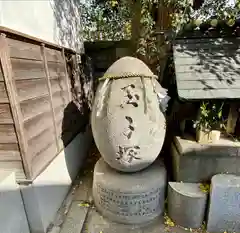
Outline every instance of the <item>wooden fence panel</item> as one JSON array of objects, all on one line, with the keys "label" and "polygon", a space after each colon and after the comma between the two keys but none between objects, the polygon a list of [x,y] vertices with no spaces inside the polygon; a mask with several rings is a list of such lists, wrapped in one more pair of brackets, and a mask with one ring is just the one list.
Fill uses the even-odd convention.
[{"label": "wooden fence panel", "polygon": [[46,168],[49,164],[56,156],[58,152],[56,147],[56,143],[54,138],[54,141],[49,145],[42,149],[40,153],[33,157],[32,161],[31,161],[33,172],[34,170],[34,177],[37,175]]},{"label": "wooden fence panel", "polygon": [[45,78],[44,67],[42,63],[42,61],[29,60],[16,58],[12,58],[11,61],[13,72],[13,78],[16,80],[20,80],[31,79],[29,80],[37,79],[41,79]]},{"label": "wooden fence panel", "polygon": [[48,49],[46,52],[47,65],[48,65],[50,83],[52,91],[52,105],[54,113],[56,124],[56,132],[57,140],[59,148],[57,149],[61,150],[64,146],[62,140],[62,132],[63,134],[62,126],[64,118],[64,110],[67,106],[69,102],[68,96],[68,92],[70,92],[67,81],[66,76],[67,73],[65,69],[66,69],[66,64],[65,66],[63,54],[61,51],[54,52],[53,50]]},{"label": "wooden fence panel", "polygon": [[19,161],[23,160],[21,158],[20,151],[19,147],[17,143],[9,143],[5,144],[1,143],[0,146],[0,161],[9,161],[7,162],[15,161]]},{"label": "wooden fence panel", "polygon": [[17,139],[15,130],[14,125],[2,124],[0,126],[0,143],[4,143],[2,144],[9,143],[18,143],[18,140]]},{"label": "wooden fence panel", "polygon": [[20,104],[23,116],[23,119],[26,120],[35,116],[39,114],[40,114],[44,113],[50,110],[49,94],[45,96],[36,98],[25,101],[22,101]]},{"label": "wooden fence panel", "polygon": [[0,82],[3,82],[4,80],[3,74],[1,66],[0,67]]},{"label": "wooden fence panel", "polygon": [[[26,157],[26,144],[23,138],[23,134],[24,135],[22,126],[19,122],[21,115],[19,119],[19,114],[20,110],[17,98],[16,97],[16,90],[13,79],[11,63],[10,62],[10,54],[8,44],[5,35],[1,34],[0,37],[0,77],[0,104],[1,108],[0,139],[0,168],[7,170],[15,171],[17,179],[26,179],[26,177],[30,177],[29,164]],[[22,167],[24,162],[25,168]],[[2,104],[7,103],[9,104]]]},{"label": "wooden fence panel", "polygon": [[11,172],[15,172],[16,180],[18,181],[22,181],[26,180],[26,174],[25,176],[26,171],[25,173],[22,163],[22,161],[0,161],[0,170],[8,171]]},{"label": "wooden fence panel", "polygon": [[[14,127],[14,123],[10,105],[9,103],[1,103],[2,102],[9,102],[9,101],[6,90],[5,85],[2,69],[1,64],[0,66],[0,87],[2,87],[0,91],[0,144],[0,163],[2,163],[8,166],[11,162],[12,164],[12,168],[18,170],[22,162],[15,129]],[[20,168],[21,172],[19,173],[21,177],[24,177],[23,168]],[[15,166],[13,165],[17,165],[17,167]]]},{"label": "wooden fence panel", "polygon": [[42,61],[42,58],[40,52],[40,47],[37,45],[32,44],[17,40],[12,39],[8,39],[9,53],[10,57],[13,58],[18,58],[30,60],[35,60]]},{"label": "wooden fence panel", "polygon": [[53,50],[55,49],[45,48],[45,52],[47,61],[49,62],[62,63],[63,65],[64,61],[61,53],[61,51]]},{"label": "wooden fence panel", "polygon": [[[1,63],[3,67],[3,72],[0,72],[0,168],[5,167],[16,171],[18,179],[34,179],[54,158],[63,148],[62,133],[62,127],[64,119],[64,112],[66,108],[71,100],[71,93],[69,79],[67,71],[64,50],[59,48],[55,49],[51,48],[39,43],[37,44],[6,37],[5,35],[0,35],[0,47]],[[13,162],[11,165],[7,162]]]},{"label": "wooden fence panel", "polygon": [[9,100],[7,95],[6,88],[4,82],[0,82],[0,103],[9,103]]},{"label": "wooden fence panel", "polygon": [[0,104],[0,124],[13,124],[13,120],[11,112],[10,104]]},{"label": "wooden fence panel", "polygon": [[29,100],[34,98],[43,97],[49,94],[47,88],[47,84],[45,79],[31,79],[27,80],[16,80],[16,86],[18,97],[21,103],[21,101],[24,101]]},{"label": "wooden fence panel", "polygon": [[[32,160],[35,156],[39,156],[41,152],[45,148],[50,144],[54,143],[55,141],[54,130],[52,126],[47,128],[35,136],[29,139],[29,151],[30,151],[32,155]],[[57,150],[56,143],[55,145],[55,146]]]},{"label": "wooden fence panel", "polygon": [[61,77],[65,77],[66,76],[65,72],[65,68],[63,63],[49,62],[48,63],[48,67],[50,79],[55,78]]},{"label": "wooden fence panel", "polygon": [[[48,111],[33,117],[24,122],[25,136],[27,139],[28,140],[40,134],[41,132],[50,127],[53,125],[52,116],[52,115],[51,111]],[[39,143],[41,143],[40,141]]]}]

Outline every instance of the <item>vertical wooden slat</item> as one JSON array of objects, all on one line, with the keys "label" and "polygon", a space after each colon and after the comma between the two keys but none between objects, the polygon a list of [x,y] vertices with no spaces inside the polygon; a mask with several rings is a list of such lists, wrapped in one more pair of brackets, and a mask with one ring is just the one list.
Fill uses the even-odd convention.
[{"label": "vertical wooden slat", "polygon": [[69,77],[67,69],[66,60],[64,47],[62,50],[62,55],[64,64],[65,72],[65,79],[67,88],[68,96],[68,101],[71,102],[72,100],[71,90],[71,86],[69,82]]},{"label": "vertical wooden slat", "polygon": [[17,96],[17,91],[14,80],[13,79],[12,68],[10,60],[10,57],[8,43],[5,34],[1,34],[0,37],[0,59],[2,67],[4,79],[9,100],[10,100],[10,104],[12,112],[14,122],[17,136],[21,154],[24,166],[25,174],[28,180],[29,179],[30,179],[32,174],[31,167],[31,158],[29,154],[27,153],[28,149],[28,146],[25,137],[23,123],[23,119],[19,103]]},{"label": "vertical wooden slat", "polygon": [[56,118],[54,110],[53,102],[53,98],[51,86],[49,73],[47,61],[45,51],[45,46],[46,45],[42,44],[41,49],[42,56],[43,58],[44,66],[46,77],[47,84],[48,88],[50,102],[52,115],[54,128],[54,134],[57,147],[58,151],[60,151],[60,146],[58,140],[58,134],[56,124]]}]

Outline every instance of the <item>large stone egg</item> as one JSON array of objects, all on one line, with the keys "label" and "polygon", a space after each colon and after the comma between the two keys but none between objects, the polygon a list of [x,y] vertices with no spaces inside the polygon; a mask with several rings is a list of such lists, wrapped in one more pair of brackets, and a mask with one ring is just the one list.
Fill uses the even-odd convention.
[{"label": "large stone egg", "polygon": [[[156,91],[157,92],[162,89],[159,83],[153,78],[141,78],[140,76],[136,77],[117,79],[110,79],[106,86],[105,81],[101,81],[97,89],[93,106],[91,117],[91,123],[93,135],[96,145],[103,158],[112,168],[125,172],[133,172],[141,170],[149,166],[156,159],[160,152],[164,141],[166,131],[165,126],[165,117],[163,113],[160,109]],[[128,73],[140,74],[148,76],[154,75],[149,68],[139,59],[131,57],[123,57],[115,62],[106,72],[105,75],[112,75],[121,76],[121,74]]]}]

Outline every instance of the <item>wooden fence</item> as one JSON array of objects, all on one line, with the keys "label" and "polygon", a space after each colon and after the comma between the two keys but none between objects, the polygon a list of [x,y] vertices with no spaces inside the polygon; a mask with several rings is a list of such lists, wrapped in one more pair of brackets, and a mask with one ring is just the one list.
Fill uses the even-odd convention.
[{"label": "wooden fence", "polygon": [[89,42],[85,42],[84,46],[86,55],[90,57],[92,61],[93,75],[95,79],[100,78],[113,63],[120,58],[126,56],[130,56],[131,54],[130,45],[131,47],[131,42],[128,40],[124,40],[120,41],[101,41]]},{"label": "wooden fence", "polygon": [[75,57],[74,52],[36,39],[10,33],[5,30],[0,28],[0,59],[1,64],[0,75],[0,169],[7,169],[16,172],[17,180],[34,179],[53,159],[64,147],[61,139],[64,116],[64,111],[67,106],[72,100],[71,85],[67,70],[67,66],[65,58],[66,53],[70,54]]}]

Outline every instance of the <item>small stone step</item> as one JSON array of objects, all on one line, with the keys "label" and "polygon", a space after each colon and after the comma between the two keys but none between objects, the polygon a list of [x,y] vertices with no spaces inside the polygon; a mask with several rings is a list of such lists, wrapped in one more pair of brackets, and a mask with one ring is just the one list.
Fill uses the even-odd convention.
[{"label": "small stone step", "polygon": [[225,174],[218,174],[213,177],[212,180],[210,198],[208,217],[207,227],[207,231],[212,233],[223,232],[240,232],[240,176],[231,175]]},{"label": "small stone step", "polygon": [[119,172],[113,169],[101,158],[95,165],[93,183],[93,197],[97,210],[104,216],[113,221],[126,224],[144,224],[152,220],[163,213],[166,182],[166,170],[162,163],[158,161],[146,169],[135,173],[125,173]]},{"label": "small stone step", "polygon": [[168,187],[168,214],[171,219],[178,225],[188,228],[199,228],[203,221],[206,208],[207,198],[207,194],[203,192],[200,188],[200,184],[194,183],[189,183],[169,182]]}]

